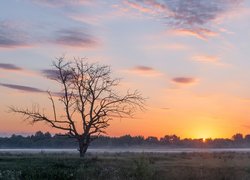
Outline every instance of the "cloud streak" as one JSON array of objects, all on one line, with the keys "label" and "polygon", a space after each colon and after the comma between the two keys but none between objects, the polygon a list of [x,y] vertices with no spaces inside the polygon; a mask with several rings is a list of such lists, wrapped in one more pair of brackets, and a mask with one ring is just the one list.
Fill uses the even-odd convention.
[{"label": "cloud streak", "polygon": [[45,69],[40,71],[42,75],[50,79],[57,79],[58,75],[59,77],[59,72],[57,70],[49,69]]},{"label": "cloud streak", "polygon": [[23,70],[23,69],[13,64],[5,63],[0,63],[0,69],[8,70],[12,70],[19,71]]},{"label": "cloud streak", "polygon": [[28,92],[39,93],[43,93],[46,92],[42,90],[37,88],[27,86],[19,85],[12,84],[0,83],[1,86],[6,87],[12,89],[23,91]]},{"label": "cloud streak", "polygon": [[218,63],[219,62],[219,58],[217,56],[205,55],[195,55],[197,56],[193,56],[192,59],[195,61],[209,63]]},{"label": "cloud streak", "polygon": [[220,57],[212,55],[196,55],[192,57],[192,59],[193,61],[203,63],[217,65],[215,66],[227,67],[231,65],[226,63],[221,62],[221,61]]},{"label": "cloud streak", "polygon": [[191,84],[198,82],[197,81],[197,79],[196,78],[186,77],[176,77],[172,79],[172,82],[180,84],[188,84],[186,85]]},{"label": "cloud streak", "polygon": [[125,71],[125,72],[134,74],[142,76],[147,76],[154,77],[162,75],[162,73],[158,71],[151,67],[147,66],[139,65],[141,66],[136,66],[130,69],[126,70]]},{"label": "cloud streak", "polygon": [[35,71],[23,68],[20,67],[14,64],[10,63],[0,63],[0,70],[4,72],[5,74],[5,76],[13,75],[14,72],[17,76],[23,75],[31,77],[32,75],[32,77],[36,76],[40,76],[40,74]]},{"label": "cloud streak", "polygon": [[201,28],[187,29],[183,28],[181,29],[174,29],[173,31],[169,31],[171,32],[175,35],[182,36],[192,36],[198,38],[198,39],[207,40],[208,37],[213,37],[218,35],[218,33],[210,30],[209,29]]},{"label": "cloud streak", "polygon": [[48,31],[47,36],[48,37],[41,37],[37,34],[33,34],[32,36],[30,32],[25,32],[20,29],[15,27],[16,26],[14,22],[0,22],[0,48],[7,48],[9,49],[14,48],[31,47],[35,45],[53,44],[67,46],[67,47],[88,48],[93,48],[99,45],[99,42],[97,38],[91,35],[84,29],[78,28],[80,29],[60,29],[56,31]]},{"label": "cloud streak", "polygon": [[0,48],[8,48],[25,47],[30,46],[29,38],[27,34],[19,29],[18,29],[14,23],[4,21],[0,21]]},{"label": "cloud streak", "polygon": [[[33,87],[21,85],[13,84],[4,83],[0,83],[0,86],[15,90],[22,91],[22,92],[37,93],[48,93],[48,91],[45,91],[41,89]],[[58,97],[62,97],[64,94],[60,92],[51,92],[52,96]]]},{"label": "cloud streak", "polygon": [[164,22],[166,24],[170,27],[177,30],[182,31],[182,34],[188,35],[195,36],[199,38],[204,39],[209,36],[213,36],[218,34],[213,30],[214,26],[210,24],[222,17],[223,13],[224,14],[235,10],[243,0],[187,0],[189,1],[181,0],[124,0],[125,4],[132,8],[144,13],[152,14],[156,17],[161,18]]},{"label": "cloud streak", "polygon": [[98,45],[97,39],[92,36],[81,30],[75,30],[63,29],[61,30],[60,30],[55,33],[55,38],[51,41],[54,43],[65,46],[77,47],[84,48],[94,47]]}]

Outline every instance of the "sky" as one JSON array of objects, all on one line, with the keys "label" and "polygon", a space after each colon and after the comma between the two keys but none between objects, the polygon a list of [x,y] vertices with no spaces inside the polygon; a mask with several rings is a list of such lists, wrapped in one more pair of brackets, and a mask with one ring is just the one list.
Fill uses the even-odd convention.
[{"label": "sky", "polygon": [[87,61],[110,65],[113,71],[113,76],[122,78],[121,91],[128,89],[137,89],[147,98],[146,111],[138,112],[134,118],[117,119],[110,122],[110,126],[107,130],[108,136],[120,136],[125,134],[162,137],[167,134],[176,134],[181,137],[196,138],[230,138],[234,133],[250,134],[250,45],[250,1],[244,0],[90,0],[1,0],[0,5],[0,126],[0,135],[17,134],[29,134],[40,130],[55,133],[59,132],[43,123],[32,125],[21,117],[17,115],[9,113],[8,106],[14,106],[28,108],[37,103],[47,112],[51,112],[47,95],[43,91],[57,89],[55,83],[45,77],[43,71],[51,68],[51,63],[55,58],[64,56],[68,59],[85,57]]}]

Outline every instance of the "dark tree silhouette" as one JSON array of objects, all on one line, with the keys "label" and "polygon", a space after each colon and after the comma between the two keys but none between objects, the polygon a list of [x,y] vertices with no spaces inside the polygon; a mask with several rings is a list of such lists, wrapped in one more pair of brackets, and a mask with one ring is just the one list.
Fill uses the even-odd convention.
[{"label": "dark tree silhouette", "polygon": [[[111,71],[109,66],[88,63],[83,59],[77,59],[72,62],[67,62],[64,57],[62,57],[53,62],[54,69],[49,71],[49,78],[60,84],[61,88],[61,93],[54,93],[48,92],[50,102],[53,113],[53,117],[50,117],[42,112],[36,105],[31,109],[22,109],[14,107],[10,108],[11,112],[22,114],[27,119],[33,123],[40,122],[45,122],[54,128],[55,128],[65,131],[69,137],[75,138],[79,144],[80,157],[84,157],[90,143],[101,134],[106,133],[105,130],[109,125],[110,120],[117,118],[132,117],[134,113],[137,109],[144,109],[144,102],[145,100],[138,91],[131,92],[129,91],[124,95],[120,95],[118,92],[118,87],[120,80],[111,77]],[[56,104],[54,98],[59,96],[58,100],[63,105],[65,114],[58,116]]]},{"label": "dark tree silhouette", "polygon": [[242,134],[240,133],[238,133],[234,135],[233,134],[232,139],[236,142],[241,143],[244,139]]}]

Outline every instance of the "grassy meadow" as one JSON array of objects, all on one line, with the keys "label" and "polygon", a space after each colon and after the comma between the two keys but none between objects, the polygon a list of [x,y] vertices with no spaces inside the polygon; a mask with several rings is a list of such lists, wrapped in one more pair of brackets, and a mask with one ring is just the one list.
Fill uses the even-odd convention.
[{"label": "grassy meadow", "polygon": [[172,180],[177,179],[202,179],[207,180],[214,179],[229,180],[233,179],[237,180],[250,179],[250,153],[240,153],[227,152],[223,153],[189,153],[171,154],[149,153],[121,153],[111,154],[107,153],[99,154],[87,154],[86,159],[81,159],[75,154],[47,154],[43,153],[37,154],[16,154],[4,153],[0,154],[0,179],[3,180],[19,179],[30,180],[54,179],[63,180],[71,179],[88,180],[96,179],[105,180],[130,180],[143,180],[156,179],[163,180],[168,179]]}]

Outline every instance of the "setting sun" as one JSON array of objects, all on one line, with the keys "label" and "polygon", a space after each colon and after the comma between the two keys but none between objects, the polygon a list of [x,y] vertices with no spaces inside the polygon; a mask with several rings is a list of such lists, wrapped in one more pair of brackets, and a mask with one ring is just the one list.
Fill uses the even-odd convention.
[{"label": "setting sun", "polygon": [[[237,2],[223,3],[216,1],[212,3],[202,3],[201,9],[192,7],[201,6],[198,2],[194,1],[182,6],[171,1],[154,1],[158,6],[142,1],[132,0],[128,1],[84,1],[80,3],[76,1],[64,1],[60,3],[52,1],[40,1],[36,2],[28,1],[6,1],[1,4],[1,13],[2,21],[0,27],[0,44],[1,57],[0,64],[0,87],[1,91],[0,98],[1,124],[0,133],[9,135],[13,133],[22,134],[30,134],[40,130],[47,130],[54,134],[60,132],[41,123],[31,126],[23,122],[19,116],[8,114],[8,106],[32,107],[33,104],[39,104],[47,113],[52,114],[51,106],[44,91],[58,92],[61,88],[47,78],[50,71],[52,62],[57,57],[63,56],[70,61],[77,57],[86,57],[88,62],[110,65],[114,77],[121,78],[119,92],[123,93],[128,89],[137,89],[147,99],[146,106],[146,111],[136,113],[133,118],[120,119],[115,117],[106,131],[109,136],[120,136],[125,134],[162,137],[168,134],[175,134],[183,138],[229,138],[236,133],[248,134],[249,130],[250,106],[250,85],[247,80],[250,76],[248,60],[250,53],[248,46],[249,39],[248,35],[249,17],[249,2],[235,3]],[[14,11],[12,15],[7,11],[8,7],[18,7],[21,11]],[[201,12],[212,16],[198,16]],[[185,11],[194,15],[186,17]],[[241,14],[235,13],[236,9],[240,9]],[[79,118],[76,120],[81,128]],[[245,28],[234,28],[243,25]],[[212,12],[208,9],[218,9]],[[54,24],[52,20],[60,23]],[[54,12],[58,7],[58,13]]]}]

